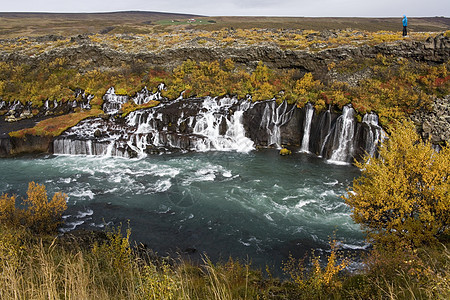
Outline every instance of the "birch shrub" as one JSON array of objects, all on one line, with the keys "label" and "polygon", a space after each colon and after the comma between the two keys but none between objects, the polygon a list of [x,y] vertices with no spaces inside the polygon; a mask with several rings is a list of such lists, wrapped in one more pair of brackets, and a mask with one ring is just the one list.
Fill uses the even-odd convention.
[{"label": "birch shrub", "polygon": [[372,158],[368,156],[361,162],[355,164],[362,170],[361,176],[355,179],[347,195],[343,197],[348,205],[353,209],[352,217],[355,222],[360,224],[367,233],[370,241],[380,245],[396,247],[400,245],[416,248],[420,246],[434,244],[441,238],[448,235],[450,230],[450,149],[447,145],[438,152],[434,150],[430,142],[421,140],[412,123],[405,121],[394,126],[388,139],[383,142],[379,148],[379,156]]}]

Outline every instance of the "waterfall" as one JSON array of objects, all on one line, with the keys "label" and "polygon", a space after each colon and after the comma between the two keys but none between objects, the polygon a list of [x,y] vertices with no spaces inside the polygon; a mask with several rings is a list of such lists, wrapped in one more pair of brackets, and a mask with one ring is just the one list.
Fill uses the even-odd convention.
[{"label": "waterfall", "polygon": [[[196,123],[193,130],[194,134],[205,137],[194,141],[194,150],[200,151],[221,150],[219,151],[234,150],[241,152],[248,152],[254,149],[253,142],[245,136],[245,131],[242,122],[243,109],[247,109],[251,106],[247,105],[237,106],[238,102],[237,98],[230,98],[226,97],[221,99],[207,97],[203,103],[203,108],[196,118]],[[237,111],[232,111],[232,106],[236,106]]]},{"label": "waterfall", "polygon": [[[193,103],[181,99],[160,105],[149,109],[132,112],[127,118],[127,125],[136,130],[130,133],[127,143],[131,150],[137,153],[138,157],[144,157],[148,147],[201,151],[226,151],[233,150],[241,152],[248,152],[254,149],[253,143],[245,134],[245,130],[242,122],[243,112],[251,107],[251,103],[246,101],[239,105],[239,101],[235,98],[215,98],[207,97],[203,99],[198,99]],[[194,115],[185,116],[185,111],[179,109],[181,105],[187,111],[195,109]],[[174,114],[173,107],[177,107],[176,112],[178,116]]]},{"label": "waterfall", "polygon": [[133,97],[133,101],[138,105],[144,104],[147,103],[152,100],[160,100],[162,99],[161,92],[164,88],[164,84],[161,83],[158,87],[158,89],[156,93],[152,93],[145,87]]},{"label": "waterfall", "polygon": [[320,121],[318,130],[319,130],[321,134],[319,139],[320,147],[318,154],[321,158],[322,157],[325,146],[331,133],[331,115],[330,106],[326,112],[325,111]]},{"label": "waterfall", "polygon": [[129,138],[127,143],[132,150],[137,153],[138,157],[142,157],[146,156],[145,151],[148,145],[158,146],[162,146],[160,142],[160,132],[157,127],[158,121],[162,121],[162,115],[160,114],[155,115],[157,111],[154,109],[147,110],[143,110],[137,111],[130,113],[127,117],[127,125],[131,127],[135,127],[137,129],[131,133],[131,137]]},{"label": "waterfall", "polygon": [[[229,97],[216,98],[206,97],[161,102],[158,106],[136,110],[125,117],[93,118],[84,120],[55,139],[53,144],[54,154],[63,154],[134,157],[143,157],[150,153],[170,151],[228,151],[249,152],[255,148],[255,144],[280,148],[282,143],[296,144],[301,139],[300,152],[314,152],[335,163],[349,163],[353,157],[360,157],[365,151],[371,155],[376,153],[377,144],[383,137],[384,133],[378,123],[377,114],[368,114],[364,116],[361,124],[356,125],[354,109],[349,105],[344,107],[342,114],[338,117],[329,109],[316,118],[313,105],[309,103],[305,106],[303,124],[300,125],[301,115],[296,106],[284,102],[277,106],[276,101],[272,100],[256,103]],[[132,100],[139,105],[152,100],[163,100],[159,92],[165,87],[161,86],[156,93],[152,93],[145,88],[129,100],[126,96],[115,95],[114,88],[110,88],[105,96],[104,108],[110,115],[118,112],[123,102]]]},{"label": "waterfall", "polygon": [[374,113],[367,113],[363,116],[362,123],[368,126],[367,134],[364,136],[365,146],[365,150],[370,156],[374,156],[378,145],[380,141],[381,141],[385,138],[385,134],[381,127],[379,126],[378,121],[378,116]]},{"label": "waterfall", "polygon": [[353,152],[353,140],[355,133],[355,123],[354,114],[355,112],[351,105],[348,105],[343,108],[343,114],[338,118],[336,122],[334,134],[333,145],[337,145],[337,147],[332,153],[329,161],[335,163],[347,163],[352,156]]},{"label": "waterfall", "polygon": [[[103,97],[104,101],[102,108],[107,114],[112,115],[117,114],[121,108],[123,104],[130,100],[130,97],[126,95],[116,95],[114,87],[110,87],[106,93]],[[151,92],[145,87],[140,91],[135,94],[131,99],[136,103],[134,104],[141,105],[147,103],[152,100],[162,100],[161,91],[165,88],[163,84],[160,84],[156,93]],[[88,104],[92,97],[90,94],[88,97]]]},{"label": "waterfall", "polygon": [[123,104],[127,102],[129,98],[127,95],[117,95],[116,96],[114,87],[110,87],[106,93],[103,97],[104,101],[102,108],[105,113],[110,115],[115,114],[117,114]]},{"label": "waterfall", "polygon": [[302,143],[300,151],[301,152],[309,153],[309,147],[310,135],[312,119],[314,111],[314,107],[311,103],[307,103],[305,112],[305,116],[303,128],[304,128]]},{"label": "waterfall", "polygon": [[55,139],[53,143],[53,148],[54,154],[61,155],[75,155],[98,156],[109,156],[123,157],[128,158],[129,156],[127,152],[122,150],[116,146],[114,141],[105,141],[83,140],[64,137]]},{"label": "waterfall", "polygon": [[266,102],[260,126],[260,128],[266,128],[268,138],[267,145],[270,146],[276,145],[274,146],[281,149],[281,140],[280,127],[286,124],[291,118],[294,112],[295,106],[293,106],[290,110],[286,101],[285,101],[276,108],[276,102],[273,100],[271,100]]},{"label": "waterfall", "polygon": [[84,109],[82,110],[87,110],[91,109],[90,101],[95,97],[92,95],[87,95],[83,94],[83,99],[86,100],[80,103],[80,108]]},{"label": "waterfall", "polygon": [[125,130],[118,125],[113,125],[100,118],[94,118],[92,119],[86,119],[75,126],[69,129],[53,141],[53,153],[60,155],[77,155],[110,156],[129,157],[125,141],[123,139],[126,134]]}]

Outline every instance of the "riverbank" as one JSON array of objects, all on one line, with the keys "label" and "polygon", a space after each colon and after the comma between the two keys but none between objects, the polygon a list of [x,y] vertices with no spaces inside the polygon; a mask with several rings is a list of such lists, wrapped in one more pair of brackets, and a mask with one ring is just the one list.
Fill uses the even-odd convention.
[{"label": "riverbank", "polygon": [[[449,248],[439,249],[420,249],[413,255],[399,257],[373,256],[368,259],[368,269],[357,274],[345,272],[345,266],[351,260],[339,258],[338,250],[332,251],[328,257],[328,261],[323,268],[317,262],[317,257],[308,258],[304,261],[290,260],[285,264],[286,279],[280,279],[271,275],[269,267],[265,271],[253,267],[251,262],[232,259],[213,264],[205,255],[201,264],[193,264],[186,260],[158,257],[147,249],[131,247],[127,233],[122,233],[117,229],[105,234],[100,238],[84,233],[81,239],[71,236],[56,238],[49,236],[33,237],[22,229],[17,231],[5,228],[2,224],[0,228],[2,245],[0,249],[0,294],[7,298],[43,299],[64,297],[82,299],[256,299],[300,299],[306,297],[313,299],[378,299],[387,297],[406,298],[419,296],[424,299],[445,299],[448,295],[448,274],[450,258]],[[310,262],[314,267],[310,271]]]}]

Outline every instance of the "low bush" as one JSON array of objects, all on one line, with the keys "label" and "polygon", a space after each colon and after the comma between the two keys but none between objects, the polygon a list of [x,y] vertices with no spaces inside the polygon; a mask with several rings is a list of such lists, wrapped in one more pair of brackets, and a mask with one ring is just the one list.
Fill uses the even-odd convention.
[{"label": "low bush", "polygon": [[28,187],[27,198],[24,198],[21,204],[16,203],[17,196],[14,195],[2,194],[0,198],[0,223],[7,226],[14,227],[24,226],[38,233],[50,233],[55,231],[60,223],[62,214],[67,208],[66,200],[67,196],[63,193],[55,193],[52,199],[49,202],[47,195],[46,189],[44,185],[40,185],[34,182],[30,182]]}]

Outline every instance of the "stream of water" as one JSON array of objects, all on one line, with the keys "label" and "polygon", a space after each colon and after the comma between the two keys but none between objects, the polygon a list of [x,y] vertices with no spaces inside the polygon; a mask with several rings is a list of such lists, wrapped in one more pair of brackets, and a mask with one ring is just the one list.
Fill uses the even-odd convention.
[{"label": "stream of water", "polygon": [[176,154],[150,155],[141,159],[128,159],[113,157],[73,156],[46,156],[0,159],[0,192],[25,196],[28,182],[33,181],[46,185],[50,197],[57,191],[64,191],[68,196],[68,209],[64,216],[65,223],[62,230],[66,231],[78,228],[102,228],[107,224],[113,226],[129,221],[132,231],[132,239],[144,243],[161,254],[189,250],[194,257],[206,252],[213,261],[231,257],[251,260],[253,264],[259,266],[272,265],[279,266],[291,253],[300,257],[314,249],[326,249],[330,237],[334,232],[345,248],[352,249],[364,248],[363,236],[359,228],[350,218],[350,210],[340,197],[360,171],[350,165],[335,165],[313,155],[298,153],[285,157],[279,156],[276,150],[261,150],[247,153],[229,152],[180,153]]}]

